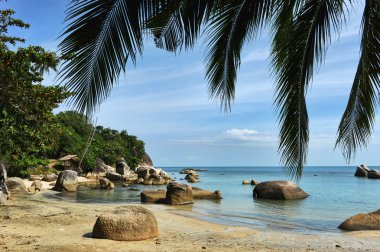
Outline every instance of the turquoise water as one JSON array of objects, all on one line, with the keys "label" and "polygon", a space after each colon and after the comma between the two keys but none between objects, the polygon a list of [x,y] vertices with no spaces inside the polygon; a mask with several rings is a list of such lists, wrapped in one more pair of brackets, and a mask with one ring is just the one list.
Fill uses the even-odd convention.
[{"label": "turquoise water", "polygon": [[[255,179],[261,182],[271,180],[286,180],[287,178],[280,167],[207,167],[208,172],[199,172],[201,182],[193,185],[208,190],[218,190],[222,192],[223,199],[219,201],[198,200],[191,206],[176,208],[178,213],[224,224],[247,226],[258,228],[262,227],[304,232],[340,232],[337,226],[347,218],[358,213],[374,211],[380,208],[380,180],[353,177],[356,167],[306,167],[299,186],[311,195],[307,199],[296,201],[255,200],[252,196],[253,185],[241,185],[243,179]],[[84,191],[68,194],[60,194],[56,196],[81,202],[105,202],[136,203],[140,201],[139,192],[146,189],[157,189],[163,187],[157,186],[149,186],[135,185],[127,188],[117,187],[115,191],[97,190]],[[178,173],[182,168],[163,168],[180,182],[184,175]]]}]

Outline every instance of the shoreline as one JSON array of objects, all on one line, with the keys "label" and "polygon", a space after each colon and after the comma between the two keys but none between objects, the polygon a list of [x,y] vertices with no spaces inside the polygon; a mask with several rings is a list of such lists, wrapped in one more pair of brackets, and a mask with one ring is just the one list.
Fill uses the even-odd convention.
[{"label": "shoreline", "polygon": [[253,250],[262,251],[380,251],[380,231],[369,231],[317,234],[304,234],[261,229],[254,227],[235,226],[213,223],[199,217],[184,216],[179,210],[184,207],[174,207],[162,205],[142,204],[154,213],[157,219],[159,227],[159,237],[155,239],[136,242],[124,242],[91,238],[92,229],[98,215],[104,212],[110,211],[121,204],[109,204],[95,203],[89,204],[48,199],[41,194],[48,191],[44,191],[38,194],[13,197],[9,202],[9,206],[0,207],[0,250],[9,251],[29,251],[33,250],[44,251],[169,251],[245,251]]}]

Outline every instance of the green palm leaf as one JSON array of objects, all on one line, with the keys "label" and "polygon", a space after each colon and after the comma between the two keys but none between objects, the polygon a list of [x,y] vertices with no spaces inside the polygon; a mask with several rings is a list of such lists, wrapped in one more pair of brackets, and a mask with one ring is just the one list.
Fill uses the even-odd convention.
[{"label": "green palm leaf", "polygon": [[[277,80],[275,105],[279,113],[279,122],[280,126],[279,141],[279,151],[281,154],[281,160],[284,165],[287,172],[294,178],[298,179],[301,177],[304,164],[306,161],[309,137],[308,116],[305,98],[308,86],[312,77],[315,63],[319,64],[322,60],[331,36],[331,31],[336,30],[340,27],[343,13],[343,1],[339,0],[308,0],[303,3],[295,14],[290,14],[288,7],[284,6],[284,11],[287,11],[288,16],[295,15],[292,22],[287,21],[288,25],[278,25],[272,49],[272,61]],[[284,39],[284,30],[289,33]],[[292,4],[298,8],[298,3]]]},{"label": "green palm leaf", "polygon": [[365,6],[362,25],[361,56],[346,109],[341,120],[338,130],[338,136],[336,145],[341,147],[344,155],[349,162],[354,155],[357,149],[363,146],[365,147],[369,141],[373,128],[376,114],[376,110],[379,100],[380,74],[380,6],[379,1],[367,0]]},{"label": "green palm leaf", "polygon": [[238,0],[220,1],[220,2],[211,14],[206,34],[208,38],[207,46],[208,50],[206,57],[206,77],[209,82],[209,91],[212,97],[219,98],[225,110],[229,110],[235,94],[235,86],[237,70],[240,65],[240,56],[241,50],[245,42],[253,37],[262,26],[267,19],[270,11],[270,0],[259,1],[257,0],[253,1],[247,0],[242,1]]},{"label": "green palm leaf", "polygon": [[59,47],[64,56],[71,58],[65,62],[60,72],[60,80],[64,80],[67,88],[75,93],[74,99],[72,101],[79,111],[91,114],[96,107],[108,96],[113,86],[117,82],[120,72],[124,69],[129,57],[134,63],[136,60],[136,55],[141,53],[143,46],[143,42],[141,28],[141,24],[153,13],[157,10],[159,1],[137,0],[73,0],[68,9],[66,21],[69,23],[62,35],[64,38]]}]

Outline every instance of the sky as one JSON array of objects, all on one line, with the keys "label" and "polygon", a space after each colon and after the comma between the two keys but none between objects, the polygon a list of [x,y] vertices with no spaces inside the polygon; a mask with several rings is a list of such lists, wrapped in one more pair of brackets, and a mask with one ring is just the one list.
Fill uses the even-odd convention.
[{"label": "sky", "polygon": [[[236,87],[236,96],[231,112],[225,113],[220,110],[220,103],[216,100],[210,99],[205,74],[204,54],[206,47],[201,39],[193,50],[182,52],[176,55],[156,48],[150,39],[146,38],[143,55],[137,61],[137,65],[128,64],[125,73],[120,78],[119,84],[112,92],[109,98],[101,106],[96,116],[98,124],[120,130],[125,129],[145,142],[147,151],[157,166],[280,166],[280,157],[277,151],[278,139],[278,123],[276,111],[273,105],[274,89],[274,79],[270,72],[269,56],[270,44],[268,33],[264,31],[256,38],[246,44],[241,55],[242,60]],[[346,105],[356,70],[360,47],[360,37],[359,32],[363,7],[360,3],[355,9],[351,9],[351,14],[340,34],[333,38],[324,63],[316,72],[310,89],[307,94],[307,103],[309,114],[310,140],[307,165],[313,166],[346,165],[340,149],[334,149],[338,125]],[[50,50],[57,50],[58,38],[64,27],[65,10],[68,0],[10,0],[6,2],[0,2],[1,9],[12,8],[17,12],[15,16],[32,25],[28,30],[12,29],[11,33],[27,39],[26,45],[40,45]],[[350,164],[355,165],[363,163],[370,165],[377,165],[380,159],[378,153],[380,145],[379,136],[379,125],[376,124],[370,145],[365,149],[361,150]],[[55,74],[47,75],[44,83],[48,85],[54,82]],[[58,108],[55,112],[71,109],[66,103]]]}]

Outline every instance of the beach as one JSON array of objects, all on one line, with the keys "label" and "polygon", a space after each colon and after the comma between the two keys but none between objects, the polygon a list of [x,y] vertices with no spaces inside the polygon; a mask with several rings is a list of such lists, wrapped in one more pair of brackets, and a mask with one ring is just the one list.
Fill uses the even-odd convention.
[{"label": "beach", "polygon": [[[259,229],[253,227],[242,227],[211,223],[198,218],[191,218],[181,214],[181,207],[147,204],[143,205],[153,212],[157,219],[159,228],[159,234],[158,238],[144,241],[132,242],[95,239],[91,237],[92,228],[98,216],[103,213],[114,209],[121,204],[92,204],[76,203],[48,198],[40,194],[17,196],[10,199],[7,206],[0,207],[0,251],[7,251],[141,251],[380,251],[380,231],[345,232],[334,234],[307,234]],[[52,193],[46,191],[42,193]]]}]

